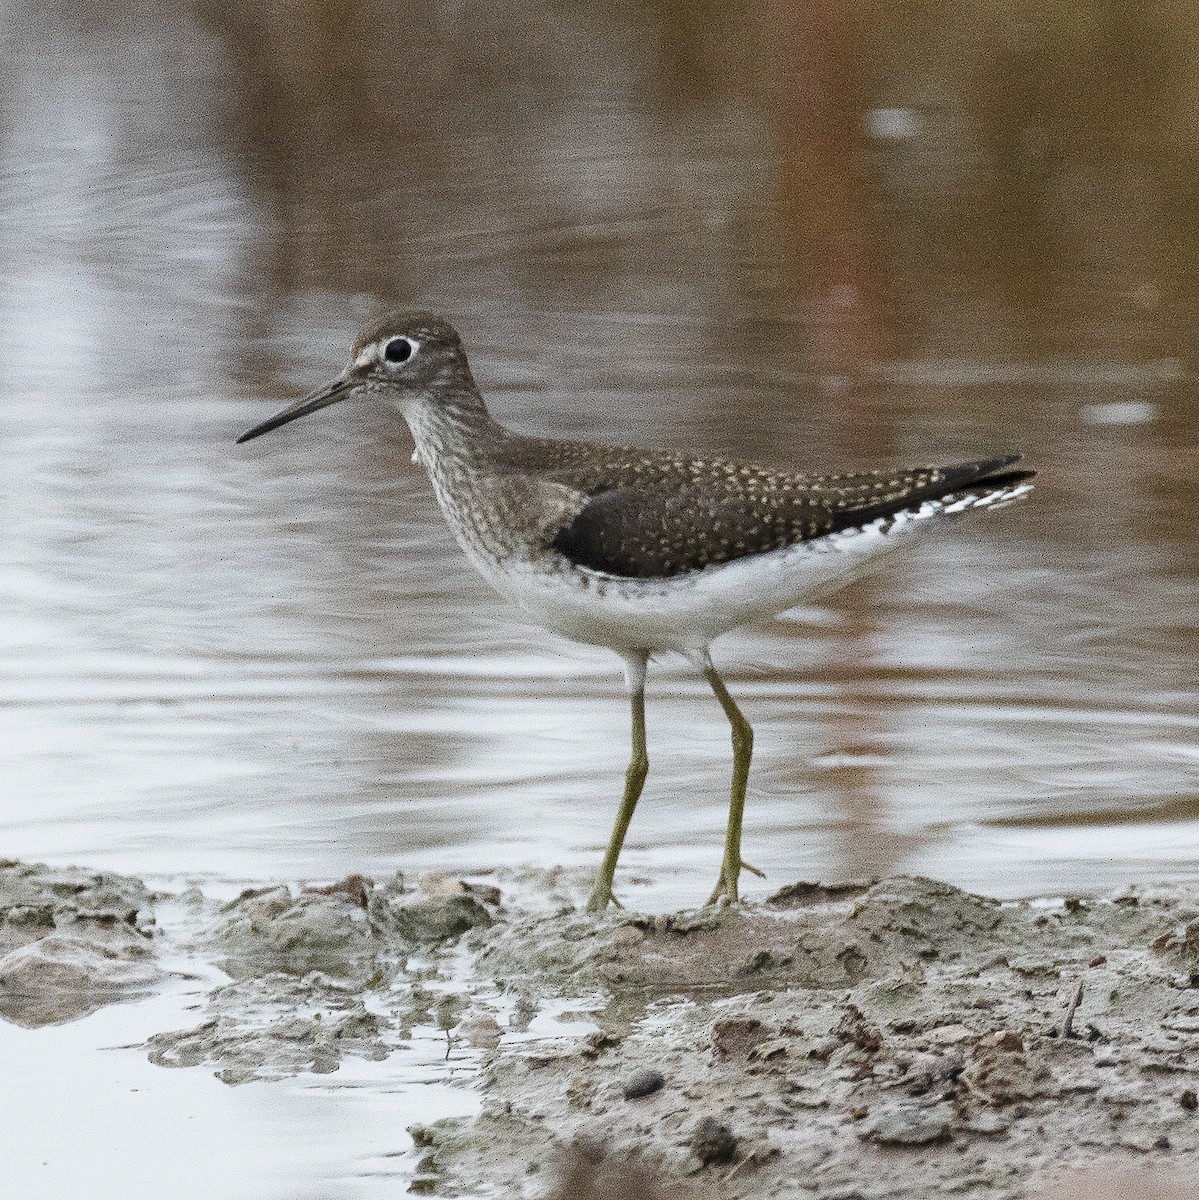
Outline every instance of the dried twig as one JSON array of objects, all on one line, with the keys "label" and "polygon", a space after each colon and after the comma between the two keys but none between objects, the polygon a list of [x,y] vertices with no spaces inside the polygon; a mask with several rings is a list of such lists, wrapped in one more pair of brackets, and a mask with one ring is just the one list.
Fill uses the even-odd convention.
[{"label": "dried twig", "polygon": [[1080,976],[1073,994],[1069,1002],[1062,1026],[1061,1035],[1063,1039],[1073,1037],[1073,1020],[1077,1009],[1082,997],[1084,984]]},{"label": "dried twig", "polygon": [[746,1155],[727,1172],[722,1178],[721,1182],[729,1182],[753,1157],[753,1153]]}]

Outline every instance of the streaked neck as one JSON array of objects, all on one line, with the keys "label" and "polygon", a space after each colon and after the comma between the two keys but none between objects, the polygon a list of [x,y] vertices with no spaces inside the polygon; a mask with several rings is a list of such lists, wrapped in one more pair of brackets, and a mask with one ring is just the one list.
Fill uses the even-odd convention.
[{"label": "streaked neck", "polygon": [[494,458],[498,450],[512,435],[490,415],[476,388],[463,388],[431,390],[404,400],[400,407],[414,437],[417,455],[431,473],[451,466],[457,470],[483,467]]}]

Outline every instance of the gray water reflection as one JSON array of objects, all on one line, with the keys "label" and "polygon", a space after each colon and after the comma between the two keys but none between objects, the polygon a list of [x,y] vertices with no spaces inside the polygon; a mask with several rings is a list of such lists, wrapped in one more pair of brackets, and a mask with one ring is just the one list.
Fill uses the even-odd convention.
[{"label": "gray water reflection", "polygon": [[[810,467],[951,459],[1020,447],[1043,474],[1031,504],[954,528],[800,620],[736,634],[718,654],[758,731],[745,849],[770,881],[916,869],[997,894],[1117,886],[1135,878],[1199,875],[1197,509],[1199,430],[1193,343],[1199,241],[1190,107],[1198,65],[1186,8],[1030,5],[1018,21],[978,4],[944,19],[920,6],[871,16],[807,5],[466,5],[234,6],[221,2],[120,6],[57,2],[6,8],[0,54],[0,428],[5,464],[0,570],[0,846],[5,854],[151,873],[255,880],[441,866],[595,862],[614,807],[628,735],[616,660],[524,627],[474,578],[445,533],[403,431],[363,404],[344,405],[240,449],[235,434],[340,366],[356,323],[383,304],[422,303],[457,320],[497,413],[522,430],[684,447]],[[650,906],[694,902],[716,871],[729,763],[724,719],[687,670],[666,662],[650,684],[651,781],[633,829],[622,888]]]},{"label": "gray water reflection", "polygon": [[[192,1016],[176,993],[105,1009],[73,1024],[32,1031],[0,1023],[0,1043],[8,1085],[0,1097],[0,1115],[10,1133],[5,1146],[5,1171],[13,1194],[46,1198],[76,1194],[83,1176],[93,1196],[147,1197],[167,1193],[185,1200],[316,1200],[384,1198],[403,1194],[417,1162],[397,1115],[416,1093],[423,1119],[467,1115],[478,1107],[470,1093],[445,1081],[449,1073],[431,1037],[385,1063],[352,1063],[334,1076],[312,1076],[292,1084],[253,1083],[232,1089],[204,1072],[163,1070],[129,1044],[165,1027],[185,1025]],[[397,1077],[402,1075],[409,1095],[402,1094]],[[408,1059],[401,1072],[395,1059]]]}]

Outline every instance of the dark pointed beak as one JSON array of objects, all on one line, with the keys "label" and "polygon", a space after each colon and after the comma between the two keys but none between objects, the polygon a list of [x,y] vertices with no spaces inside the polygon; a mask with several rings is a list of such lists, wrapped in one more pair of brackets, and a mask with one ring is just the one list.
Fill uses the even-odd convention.
[{"label": "dark pointed beak", "polygon": [[238,445],[277,428],[291,421],[309,414],[345,398],[355,381],[347,374],[340,377],[330,384],[296,401],[247,431],[237,438]]}]

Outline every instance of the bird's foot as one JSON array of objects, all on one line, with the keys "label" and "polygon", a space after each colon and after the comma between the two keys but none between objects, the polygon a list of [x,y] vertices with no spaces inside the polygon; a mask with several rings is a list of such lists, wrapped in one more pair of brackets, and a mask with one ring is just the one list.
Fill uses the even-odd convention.
[{"label": "bird's foot", "polygon": [[599,881],[593,889],[586,906],[588,912],[599,913],[604,912],[611,905],[617,908],[624,907],[614,894],[609,882]]},{"label": "bird's foot", "polygon": [[738,888],[740,872],[745,870],[761,878],[765,878],[765,873],[742,860],[738,859],[724,864],[717,884],[707,901],[707,905],[735,905],[740,903]]},{"label": "bird's foot", "polygon": [[708,906],[719,905],[724,907],[739,904],[738,881],[742,864],[738,863],[732,867],[726,863],[722,870],[716,886],[706,902]]}]

